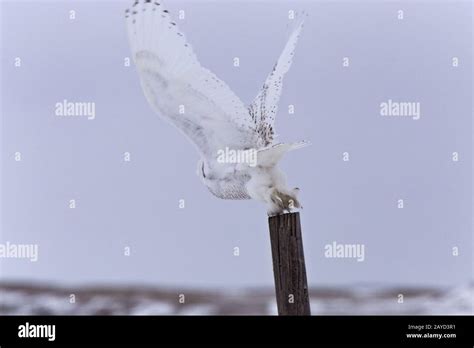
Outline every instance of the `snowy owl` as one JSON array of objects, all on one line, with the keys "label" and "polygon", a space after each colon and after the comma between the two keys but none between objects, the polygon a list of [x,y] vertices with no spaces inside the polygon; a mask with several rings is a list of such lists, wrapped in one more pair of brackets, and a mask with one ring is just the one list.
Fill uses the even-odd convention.
[{"label": "snowy owl", "polygon": [[202,158],[198,162],[197,174],[213,195],[223,199],[254,199],[267,203],[267,211],[270,216],[288,212],[301,207],[298,197],[299,188],[288,189],[283,172],[276,166],[286,152],[308,145],[305,141],[293,143],[274,143],[274,123],[282,90],[282,81],[291,64],[296,44],[303,26],[303,16],[294,19],[288,40],[279,58],[254,101],[247,107],[228,86],[213,73],[200,64],[192,48],[171,18],[169,13],[160,2],[149,0],[136,1],[125,13],[131,50],[145,96],[154,111],[180,129],[196,147]]}]

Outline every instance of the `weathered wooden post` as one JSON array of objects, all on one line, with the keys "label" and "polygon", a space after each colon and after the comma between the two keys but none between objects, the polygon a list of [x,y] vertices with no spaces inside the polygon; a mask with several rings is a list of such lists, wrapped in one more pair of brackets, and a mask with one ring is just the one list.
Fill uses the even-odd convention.
[{"label": "weathered wooden post", "polygon": [[271,244],[273,264],[278,314],[281,315],[311,315],[310,309],[308,289],[300,222],[300,214],[297,212],[273,216],[268,219],[269,224]]}]

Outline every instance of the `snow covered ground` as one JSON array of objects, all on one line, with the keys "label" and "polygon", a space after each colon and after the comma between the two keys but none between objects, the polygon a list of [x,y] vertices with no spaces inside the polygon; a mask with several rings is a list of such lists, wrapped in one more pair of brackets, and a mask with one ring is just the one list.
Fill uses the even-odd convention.
[{"label": "snow covered ground", "polygon": [[[249,289],[226,291],[179,289],[143,287],[92,287],[70,288],[57,286],[20,284],[21,283],[0,283],[0,315],[58,315],[62,314],[67,315],[273,315],[277,313],[273,289]],[[356,286],[349,288],[312,288],[310,293],[312,314],[316,315],[333,314],[359,314],[363,315],[376,314],[442,314],[446,315],[465,314],[473,314],[474,283],[463,287],[444,289],[422,288],[391,288],[376,286]],[[399,303],[401,294],[403,294],[403,303]]]}]

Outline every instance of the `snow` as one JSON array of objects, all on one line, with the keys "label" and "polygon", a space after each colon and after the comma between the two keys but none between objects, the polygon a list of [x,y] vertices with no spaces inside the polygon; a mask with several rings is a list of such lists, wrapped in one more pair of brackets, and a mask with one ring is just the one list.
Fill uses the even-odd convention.
[{"label": "snow", "polygon": [[[144,289],[139,287],[115,288],[77,288],[73,291],[61,287],[9,284],[0,284],[0,315],[100,315],[200,315],[277,315],[277,310],[273,289],[245,289],[219,292],[214,289],[207,291],[186,290],[187,303],[178,303],[178,296],[183,290]],[[310,294],[312,314],[319,315],[368,315],[372,314],[453,315],[473,315],[474,285],[470,285],[446,289],[432,288],[423,289],[398,287],[394,288],[371,286],[347,288],[312,288]],[[70,293],[75,293],[76,303],[70,303]],[[403,303],[399,303],[398,298],[399,293],[404,294]]]}]

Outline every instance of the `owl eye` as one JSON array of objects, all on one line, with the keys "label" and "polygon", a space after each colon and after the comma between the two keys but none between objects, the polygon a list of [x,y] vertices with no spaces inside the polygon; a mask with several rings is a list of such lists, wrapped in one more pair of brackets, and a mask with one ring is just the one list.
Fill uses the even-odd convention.
[{"label": "owl eye", "polygon": [[206,178],[206,176],[204,170],[204,161],[202,164],[202,173],[204,178]]}]

